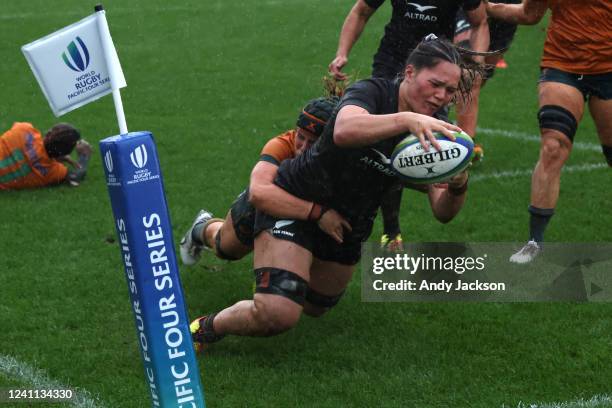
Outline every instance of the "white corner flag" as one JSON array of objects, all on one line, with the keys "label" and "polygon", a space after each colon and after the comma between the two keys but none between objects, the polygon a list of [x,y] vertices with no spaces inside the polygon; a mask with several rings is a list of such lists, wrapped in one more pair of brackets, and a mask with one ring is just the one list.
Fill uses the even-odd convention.
[{"label": "white corner flag", "polygon": [[[66,27],[22,47],[23,52],[54,114],[60,116],[112,92],[118,94],[120,88],[125,87],[126,83],[114,45],[110,36],[104,10],[99,5],[94,14]],[[121,129],[125,121],[119,96],[119,107],[115,97],[115,104]],[[127,133],[126,126],[120,133]]]}]

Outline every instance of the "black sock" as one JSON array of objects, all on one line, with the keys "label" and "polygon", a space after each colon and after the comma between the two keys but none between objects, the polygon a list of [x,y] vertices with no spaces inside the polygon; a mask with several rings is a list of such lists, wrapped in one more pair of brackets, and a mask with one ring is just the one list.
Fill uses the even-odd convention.
[{"label": "black sock", "polygon": [[205,243],[202,239],[204,228],[206,224],[207,223],[203,221],[198,223],[192,228],[192,234],[191,232],[192,240],[194,241],[199,245],[204,245]]},{"label": "black sock", "polygon": [[544,240],[544,233],[547,226],[551,218],[554,214],[554,208],[546,209],[538,208],[531,205],[527,208],[530,214],[530,239],[540,243]]},{"label": "black sock", "polygon": [[603,145],[602,143],[602,151],[605,157],[608,164],[608,165],[612,167],[612,146]]},{"label": "black sock", "polygon": [[214,332],[214,319],[218,313],[213,313],[208,316],[204,322],[204,338],[206,343],[213,343],[218,341],[222,339],[226,335],[220,335]]},{"label": "black sock", "polygon": [[400,234],[399,215],[401,204],[401,199],[403,190],[402,186],[393,186],[385,195],[381,203],[381,210],[383,219],[384,233],[391,239],[395,238],[396,235]]}]

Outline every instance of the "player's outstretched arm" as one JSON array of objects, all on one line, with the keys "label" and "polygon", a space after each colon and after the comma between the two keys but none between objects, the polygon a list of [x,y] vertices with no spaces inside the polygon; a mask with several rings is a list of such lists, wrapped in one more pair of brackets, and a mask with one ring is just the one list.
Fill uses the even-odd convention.
[{"label": "player's outstretched arm", "polygon": [[450,179],[447,183],[435,185],[431,185],[429,189],[429,196],[430,204],[434,217],[439,221],[443,223],[448,223],[457,215],[463,206],[466,198],[468,185],[468,173],[465,171]]},{"label": "player's outstretched arm", "polygon": [[508,4],[488,2],[486,6],[488,15],[494,18],[515,24],[528,25],[533,25],[538,23],[542,19],[546,12],[547,8],[547,0],[523,0],[522,4]]},{"label": "player's outstretched arm", "polygon": [[452,140],[456,139],[451,131],[462,131],[459,127],[432,117],[411,112],[404,112],[382,115],[372,115],[367,110],[355,105],[345,105],[338,113],[334,128],[334,142],[338,147],[351,148],[372,145],[380,141],[405,133],[412,133],[418,138],[427,151],[429,147],[424,141],[428,139],[436,149],[440,148],[438,143],[433,134],[435,132],[441,132]]},{"label": "player's outstretched arm", "polygon": [[353,46],[357,41],[361,34],[367,22],[376,9],[372,8],[366,4],[364,0],[358,0],[345,19],[340,35],[338,47],[335,58],[329,65],[329,72],[333,74],[336,79],[341,80],[347,80],[347,75],[341,71],[348,61],[348,57]]}]

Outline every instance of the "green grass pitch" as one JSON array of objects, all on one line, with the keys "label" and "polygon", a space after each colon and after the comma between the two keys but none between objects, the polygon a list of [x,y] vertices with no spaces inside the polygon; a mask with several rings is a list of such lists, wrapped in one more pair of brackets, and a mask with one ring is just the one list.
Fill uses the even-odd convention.
[{"label": "green grass pitch", "polygon": [[[586,406],[577,402],[559,406],[612,407],[612,321],[610,304],[361,304],[359,279],[356,275],[340,305],[321,320],[304,317],[297,328],[276,338],[256,339],[229,337],[199,360],[208,407],[503,407],[600,398]],[[301,105],[322,92],[321,79],[335,53],[339,30],[353,0],[210,0],[204,1],[108,0],[103,4],[128,85],[122,92],[129,130],[152,130],[157,142],[176,243],[201,206],[222,217],[237,194],[244,188],[264,141],[293,126]],[[110,242],[115,233],[100,157],[95,151],[86,181],[77,189],[66,187],[0,194],[0,362],[8,356],[40,370],[58,382],[88,391],[101,407],[150,407],[117,243]],[[479,126],[485,129],[477,138],[484,144],[486,159],[473,173],[468,202],[459,216],[447,226],[435,223],[422,194],[406,192],[401,211],[405,241],[523,241],[526,237],[530,174],[538,155],[538,141],[505,137],[501,133],[537,135],[537,77],[545,25],[521,28],[507,57],[509,69],[499,70],[482,92]],[[30,121],[43,131],[56,122],[19,47],[93,13],[94,3],[72,0],[18,2],[3,0],[0,10],[0,90],[0,130],[8,129],[14,121]],[[575,149],[568,165],[579,170],[563,175],[560,201],[546,238],[559,242],[612,241],[612,175],[606,167],[580,171],[582,164],[604,164],[594,126],[587,113],[575,139],[584,146]],[[194,268],[180,268],[190,316],[219,309],[251,295],[253,277],[250,257],[233,264],[207,259]],[[110,96],[60,118],[77,125],[92,144],[119,132]],[[391,8],[386,4],[372,19],[352,53],[348,70],[363,78],[370,74],[370,64]],[[0,387],[30,385],[0,364]],[[382,226],[377,222],[372,240],[379,238]]]}]

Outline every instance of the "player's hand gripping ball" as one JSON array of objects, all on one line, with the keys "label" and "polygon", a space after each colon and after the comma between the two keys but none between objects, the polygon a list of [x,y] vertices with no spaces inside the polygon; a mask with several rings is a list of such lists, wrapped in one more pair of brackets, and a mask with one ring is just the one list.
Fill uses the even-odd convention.
[{"label": "player's hand gripping ball", "polygon": [[391,167],[398,177],[404,181],[419,184],[431,184],[447,180],[466,169],[470,163],[474,150],[474,143],[470,136],[463,132],[453,132],[456,140],[452,140],[440,133],[434,133],[441,148],[440,152],[430,145],[427,152],[415,136],[411,135],[402,140],[395,148],[391,157]]}]

